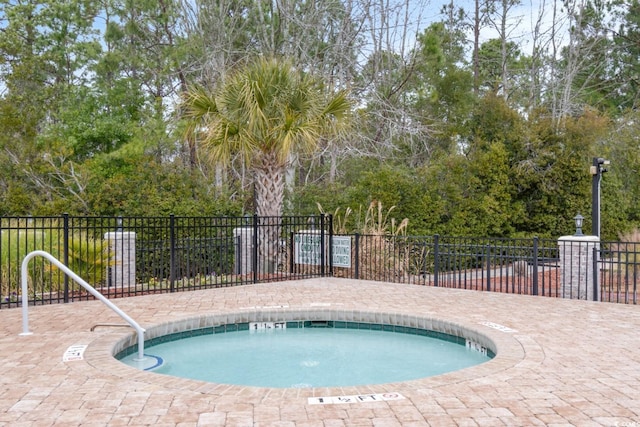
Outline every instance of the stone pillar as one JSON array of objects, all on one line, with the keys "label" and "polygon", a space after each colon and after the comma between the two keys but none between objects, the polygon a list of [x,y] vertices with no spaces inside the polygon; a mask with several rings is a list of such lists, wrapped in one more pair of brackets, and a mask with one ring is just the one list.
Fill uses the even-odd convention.
[{"label": "stone pillar", "polygon": [[110,257],[110,261],[107,267],[107,285],[110,286],[124,287],[135,286],[136,282],[136,232],[127,232],[117,231],[115,232],[109,232],[105,233],[104,238],[109,242]]},{"label": "stone pillar", "polygon": [[253,227],[240,227],[233,230],[235,253],[235,266],[234,270],[235,274],[245,275],[253,272],[253,266],[254,242],[253,233],[254,235]]},{"label": "stone pillar", "polygon": [[594,299],[594,270],[593,251],[599,249],[599,238],[596,236],[577,236],[562,236],[558,240],[560,262],[561,297],[566,298],[592,300],[600,298],[599,284],[595,283],[597,287]]}]

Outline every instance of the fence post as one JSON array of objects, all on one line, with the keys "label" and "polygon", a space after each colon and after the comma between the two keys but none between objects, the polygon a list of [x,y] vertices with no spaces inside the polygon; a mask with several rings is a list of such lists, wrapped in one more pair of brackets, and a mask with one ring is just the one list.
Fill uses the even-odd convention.
[{"label": "fence post", "polygon": [[434,287],[438,287],[439,285],[439,235],[435,233],[434,238]]},{"label": "fence post", "polygon": [[491,291],[491,258],[490,260],[491,254],[491,245],[487,243],[486,248],[486,256],[487,260],[486,264],[487,268],[487,291]]},{"label": "fence post", "polygon": [[329,243],[328,254],[329,264],[329,273],[330,277],[334,277],[333,264],[333,229],[332,214],[328,214],[328,221]]},{"label": "fence post", "polygon": [[289,241],[289,273],[293,274],[294,272],[295,244],[294,245],[295,234],[292,230],[289,233],[290,236]]},{"label": "fence post", "polygon": [[[599,279],[598,274],[599,276],[598,257],[598,247],[594,246],[593,249],[593,257],[592,255],[593,266],[592,270],[593,274],[593,292],[592,297],[593,301],[600,301],[599,283]],[[635,291],[634,294],[635,296]]]},{"label": "fence post", "polygon": [[355,233],[355,279],[359,279],[359,251],[360,241],[359,237],[360,237],[359,233]]},{"label": "fence post", "polygon": [[170,292],[175,292],[175,281],[176,273],[175,269],[176,257],[176,246],[175,223],[175,218],[174,214],[170,214],[170,220],[169,224],[170,232]]},{"label": "fence post", "polygon": [[320,264],[320,269],[321,277],[325,277],[325,260],[326,262],[325,256],[326,252],[325,241],[325,217],[323,213],[321,213],[320,216],[320,259],[321,257]]},{"label": "fence post", "polygon": [[539,252],[538,254],[539,246],[539,239],[536,235],[533,239],[533,263],[532,268],[533,272],[533,295],[537,296],[539,291],[538,290],[538,262]]},{"label": "fence post", "polygon": [[[63,261],[65,266],[69,267],[69,214],[64,212],[63,217]],[[64,286],[63,297],[64,303],[69,303],[69,278],[66,273],[64,276]]]},{"label": "fence post", "polygon": [[252,258],[252,262],[253,282],[254,284],[258,282],[258,252],[259,254],[258,247],[258,224],[259,218],[256,212],[253,217],[253,245],[252,252],[253,250]]}]

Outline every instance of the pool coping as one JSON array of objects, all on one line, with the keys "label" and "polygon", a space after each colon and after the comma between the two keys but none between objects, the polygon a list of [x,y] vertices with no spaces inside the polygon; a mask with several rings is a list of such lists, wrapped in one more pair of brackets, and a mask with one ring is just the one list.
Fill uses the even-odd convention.
[{"label": "pool coping", "polygon": [[[520,342],[515,334],[507,328],[502,329],[497,325],[472,324],[422,316],[384,311],[352,310],[337,309],[327,306],[320,308],[286,308],[262,310],[243,310],[217,314],[204,313],[198,316],[191,316],[149,326],[145,333],[146,340],[180,332],[234,323],[292,321],[301,320],[327,320],[366,323],[391,324],[441,332],[450,335],[468,338],[489,348],[496,356],[482,364],[452,372],[430,377],[406,381],[368,386],[354,386],[355,389],[366,389],[363,393],[370,392],[369,387],[382,390],[418,390],[444,384],[448,384],[482,378],[513,367],[524,360],[526,354],[537,351],[533,344]],[[84,354],[86,363],[98,369],[109,371],[111,375],[124,379],[130,379],[159,387],[169,385],[170,389],[176,388],[201,393],[208,393],[213,389],[224,388],[227,393],[240,393],[250,388],[256,393],[266,393],[283,390],[275,388],[221,384],[169,376],[141,370],[124,364],[114,357],[124,349],[136,345],[137,341],[135,331],[108,334],[90,342]],[[298,395],[311,397],[322,395],[341,393],[344,387],[311,387],[295,389]]]}]

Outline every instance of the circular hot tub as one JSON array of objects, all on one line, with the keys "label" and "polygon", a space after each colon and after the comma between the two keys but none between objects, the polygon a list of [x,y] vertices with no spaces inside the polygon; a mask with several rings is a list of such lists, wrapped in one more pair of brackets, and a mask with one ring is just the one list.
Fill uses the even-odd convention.
[{"label": "circular hot tub", "polygon": [[[303,320],[293,320],[290,315],[266,320],[257,313],[229,324],[229,315],[193,319],[149,329],[145,343],[145,360],[137,361],[137,345],[122,346],[115,356],[128,365],[156,373],[216,383],[279,388],[323,387],[340,387],[399,382],[434,376],[484,363],[495,356],[495,346],[487,337],[453,324],[432,319],[381,313],[361,314],[360,318],[384,320],[380,323],[345,320],[340,312],[324,312]],[[208,326],[192,328],[195,323]],[[248,315],[243,313],[233,317]]]}]

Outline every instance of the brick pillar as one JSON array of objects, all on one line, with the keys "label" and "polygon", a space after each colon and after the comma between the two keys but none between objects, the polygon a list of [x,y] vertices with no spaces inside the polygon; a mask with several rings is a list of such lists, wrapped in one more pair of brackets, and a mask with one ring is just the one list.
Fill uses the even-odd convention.
[{"label": "brick pillar", "polygon": [[561,297],[574,299],[599,300],[599,285],[597,288],[595,298],[594,297],[594,269],[593,254],[594,248],[599,249],[599,238],[596,236],[562,236],[558,240],[560,263]]},{"label": "brick pillar", "polygon": [[136,232],[127,232],[117,231],[115,232],[109,232],[105,233],[104,238],[109,242],[110,256],[110,262],[107,268],[107,286],[128,287],[136,285]]}]

